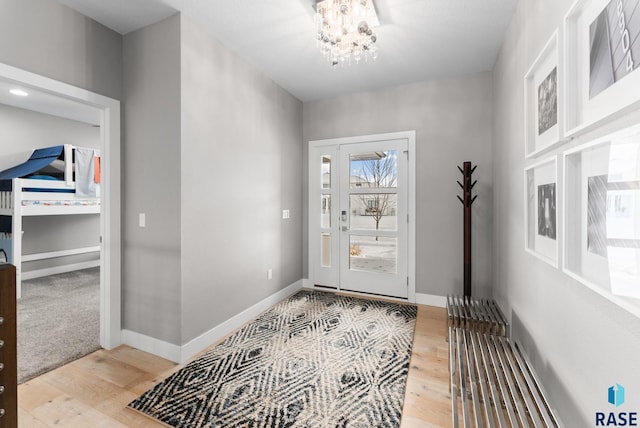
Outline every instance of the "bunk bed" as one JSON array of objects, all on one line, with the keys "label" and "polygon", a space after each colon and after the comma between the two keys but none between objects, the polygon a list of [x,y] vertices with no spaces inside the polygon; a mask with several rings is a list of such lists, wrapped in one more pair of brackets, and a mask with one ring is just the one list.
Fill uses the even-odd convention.
[{"label": "bunk bed", "polygon": [[26,255],[22,255],[23,216],[39,216],[93,214],[100,214],[100,159],[98,150],[78,147],[68,144],[34,150],[29,159],[23,163],[0,173],[0,247],[7,251],[9,262],[16,266],[16,297],[21,297],[22,262],[41,260],[100,251],[100,246],[73,249]]}]

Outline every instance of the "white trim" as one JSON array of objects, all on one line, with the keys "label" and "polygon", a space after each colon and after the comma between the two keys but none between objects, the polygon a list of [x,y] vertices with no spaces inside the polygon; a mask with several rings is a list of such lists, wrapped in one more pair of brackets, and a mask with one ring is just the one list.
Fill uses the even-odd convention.
[{"label": "white trim", "polygon": [[446,308],[446,296],[442,296],[426,294],[422,293],[416,293],[416,304],[424,305],[442,308]]},{"label": "white trim", "polygon": [[[538,161],[524,168],[524,235],[525,251],[530,254],[547,263],[556,268],[560,268],[560,240],[563,235],[561,229],[563,226],[561,214],[564,206],[561,202],[561,196],[565,193],[560,180],[558,168],[558,160],[556,154]],[[532,244],[529,240],[529,222],[533,221],[535,225],[535,215],[533,220],[529,218],[529,199],[528,177],[529,171],[535,171],[535,169],[548,164],[553,164],[555,171],[554,177],[556,185],[556,234],[555,247],[556,257],[555,259],[548,257],[532,248]]]},{"label": "white trim", "polygon": [[589,97],[589,63],[590,59],[589,50],[589,27],[611,0],[575,0],[564,17],[563,24],[564,45],[565,83],[565,135],[576,137],[583,135],[604,124],[608,124],[625,115],[636,110],[640,104],[640,74],[637,67],[622,79],[615,82],[593,97]]},{"label": "white trim", "polygon": [[632,303],[631,299],[628,300],[618,296],[614,295],[597,284],[583,277],[567,268],[564,268],[563,272],[578,282],[584,285],[601,296],[616,304],[637,317],[640,317],[640,308]]},{"label": "white trim", "polygon": [[122,342],[130,346],[145,351],[177,363],[182,364],[213,344],[222,339],[254,319],[263,312],[303,288],[304,280],[301,279],[257,303],[181,346],[173,344],[128,330],[122,330]]},{"label": "white trim", "polygon": [[263,312],[301,289],[304,281],[301,279],[257,303],[199,336],[193,339],[181,347],[181,358],[179,362],[183,363],[200,352],[244,325],[255,318]]},{"label": "white trim", "polygon": [[135,332],[124,329],[121,332],[122,343],[138,349],[166,359],[175,362],[180,363],[181,347],[177,345]]},{"label": "white trim", "polygon": [[22,262],[26,262],[46,259],[62,257],[76,255],[85,254],[100,251],[100,246],[95,246],[91,247],[80,248],[65,250],[31,254],[22,256]]},{"label": "white trim", "polygon": [[407,212],[409,217],[407,234],[408,255],[407,273],[409,281],[408,290],[408,300],[411,302],[416,302],[417,295],[416,294],[416,230],[417,217],[416,204],[417,173],[416,166],[417,155],[416,150],[416,131],[410,131],[405,133],[408,139],[408,148],[409,152],[408,161],[408,186],[407,190],[408,204]]},{"label": "white trim", "polygon": [[[346,137],[309,141],[309,157],[306,161],[311,162],[311,155],[314,148],[338,145],[406,139],[408,140],[409,159],[407,165],[408,169],[407,210],[409,217],[407,233],[408,261],[407,265],[408,287],[408,299],[397,299],[404,301],[415,302],[416,296],[416,194],[417,181],[416,162],[417,157],[416,148],[416,130],[409,130],[380,134]],[[308,227],[308,269],[309,278],[305,280],[310,284],[304,287],[314,289],[314,269],[317,252],[313,247],[314,240],[312,235],[313,231]],[[308,204],[311,206],[313,196],[310,188]],[[309,216],[313,215],[310,211]],[[308,170],[311,171],[311,165]]]},{"label": "white trim", "polygon": [[313,140],[309,141],[309,145],[315,147],[348,144],[367,142],[387,141],[388,140],[409,139],[413,138],[415,140],[416,130],[412,130],[410,131],[402,131],[380,134],[367,135],[361,136],[343,137],[320,140]]},{"label": "white trim", "polygon": [[105,107],[102,113],[101,130],[102,141],[101,154],[103,184],[101,182],[101,238],[102,242],[101,261],[101,319],[100,344],[107,349],[111,349],[121,344],[121,197],[120,192],[121,186],[120,153],[121,148],[120,103],[112,99]]},{"label": "white trim", "polygon": [[25,280],[37,278],[80,270],[85,269],[92,268],[100,266],[100,260],[94,260],[90,261],[62,265],[49,268],[40,269],[22,272],[22,280]]},{"label": "white trim", "polygon": [[[536,58],[524,77],[524,115],[525,133],[524,137],[525,149],[525,158],[532,158],[548,150],[564,141],[564,82],[561,78],[564,72],[559,49],[560,45],[559,32],[557,28]],[[533,86],[536,76],[550,59],[557,71],[556,77],[557,123],[552,127],[543,133],[543,137],[537,134],[537,104],[537,87]]]},{"label": "white trim", "polygon": [[120,156],[121,131],[120,126],[120,102],[102,95],[5,64],[0,63],[0,79],[18,84],[23,87],[35,89],[76,103],[81,106],[100,110],[100,126],[102,162],[101,202],[102,212],[100,223],[102,246],[101,256],[100,305],[100,343],[103,348],[110,349],[119,345],[121,340],[121,251]]},{"label": "white trim", "polygon": [[[640,135],[640,126],[634,125],[604,136],[598,137],[593,140],[564,151],[562,154],[562,175],[563,179],[562,218],[563,245],[561,257],[562,257],[562,271],[567,275],[603,297],[626,310],[637,317],[640,317],[640,305],[636,304],[637,300],[630,297],[616,295],[611,292],[608,287],[598,284],[575,270],[568,263],[569,253],[572,249],[570,244],[569,237],[570,230],[569,223],[572,219],[568,218],[570,214],[568,210],[570,201],[568,196],[572,196],[569,192],[570,181],[568,178],[570,172],[568,167],[569,161],[569,157],[596,147],[612,143],[612,140],[629,138],[631,136],[635,136]],[[583,250],[578,249],[578,251],[587,251]]]}]

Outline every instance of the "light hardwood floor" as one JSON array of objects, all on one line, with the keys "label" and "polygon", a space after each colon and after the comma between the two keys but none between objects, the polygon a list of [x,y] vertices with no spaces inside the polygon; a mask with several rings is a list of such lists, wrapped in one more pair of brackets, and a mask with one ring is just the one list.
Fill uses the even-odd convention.
[{"label": "light hardwood floor", "polygon": [[[128,403],[179,368],[174,363],[127,346],[121,346],[110,351],[101,350],[18,386],[19,427],[162,427],[166,426],[126,408]],[[401,428],[432,427],[451,427],[451,406],[448,377],[448,346],[446,340],[446,313],[444,309],[425,306],[419,306]]]}]

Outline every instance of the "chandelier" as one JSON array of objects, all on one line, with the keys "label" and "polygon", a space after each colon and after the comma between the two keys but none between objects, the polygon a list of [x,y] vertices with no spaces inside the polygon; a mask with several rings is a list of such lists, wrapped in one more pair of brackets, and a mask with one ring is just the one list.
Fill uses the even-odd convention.
[{"label": "chandelier", "polygon": [[333,66],[350,64],[352,58],[356,63],[369,58],[376,60],[378,54],[378,49],[375,44],[377,38],[371,29],[379,25],[378,18],[372,0],[323,0],[317,2],[315,18],[318,46],[325,57]]}]

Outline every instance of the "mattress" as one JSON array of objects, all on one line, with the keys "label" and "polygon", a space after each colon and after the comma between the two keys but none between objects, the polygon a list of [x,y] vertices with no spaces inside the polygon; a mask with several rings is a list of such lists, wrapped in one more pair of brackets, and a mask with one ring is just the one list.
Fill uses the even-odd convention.
[{"label": "mattress", "polygon": [[100,205],[100,199],[79,199],[77,200],[23,200],[22,203],[23,206],[34,206],[38,205],[43,206],[93,206]]}]

